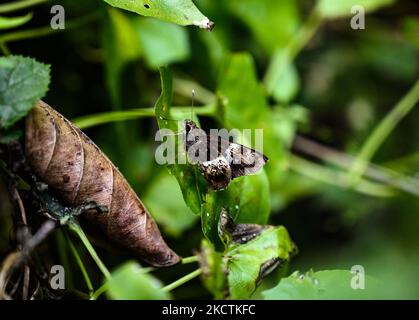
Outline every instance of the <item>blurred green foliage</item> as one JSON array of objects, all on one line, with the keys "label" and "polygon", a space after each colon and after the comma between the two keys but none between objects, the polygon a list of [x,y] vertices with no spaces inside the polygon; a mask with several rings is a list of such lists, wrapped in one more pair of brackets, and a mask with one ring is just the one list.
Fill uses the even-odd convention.
[{"label": "blurred green foliage", "polygon": [[[156,147],[155,132],[158,126],[179,129],[175,122],[156,120],[143,114],[133,120],[89,128],[87,132],[118,166],[147,205],[173,247],[186,257],[201,247],[202,231],[220,250],[224,245],[218,234],[219,213],[226,205],[237,222],[277,225],[284,225],[299,248],[299,254],[291,261],[287,277],[278,283],[282,270],[266,279],[254,296],[272,299],[319,299],[316,280],[326,292],[324,298],[382,298],[381,292],[348,291],[351,277],[349,271],[353,265],[362,265],[368,275],[366,284],[378,282],[386,288],[386,298],[406,299],[419,298],[418,271],[419,186],[417,175],[418,168],[419,112],[414,108],[387,138],[372,159],[375,164],[370,166],[357,186],[348,183],[347,176],[356,155],[377,125],[412,87],[419,77],[419,4],[413,1],[368,0],[346,1],[276,0],[194,0],[201,13],[217,24],[212,33],[193,27],[184,27],[114,8],[99,0],[82,3],[64,0],[67,22],[96,13],[95,17],[82,24],[45,37],[28,36],[24,41],[11,41],[19,30],[34,29],[50,24],[49,4],[38,6],[31,21],[20,20],[21,28],[0,33],[0,44],[4,51],[33,57],[52,66],[52,82],[45,100],[66,116],[72,117],[137,108],[168,107],[160,111],[164,118],[181,120],[190,116],[191,105],[191,88],[195,88],[197,105],[193,111],[204,129],[216,127],[264,129],[264,153],[271,159],[262,174],[235,180],[227,190],[220,193],[207,192],[203,181],[192,168],[171,168],[171,176],[165,167],[156,165],[153,155]],[[163,287],[130,264],[115,272],[121,279],[109,292],[110,298],[168,298],[160,289],[138,297],[143,288]],[[174,298],[208,298],[224,284],[219,274],[203,287],[193,280],[172,293]],[[350,25],[352,5],[363,4],[367,13],[365,30],[353,30]],[[307,148],[294,142],[297,133],[339,151],[337,155],[321,148]],[[181,266],[155,275],[168,283],[174,281],[189,267]],[[122,264],[128,257],[102,252],[105,262],[111,265]],[[1,206],[0,226],[9,225],[9,206]],[[163,91],[157,68],[169,64],[174,80],[163,72]],[[306,271],[317,270],[300,279],[295,270]],[[0,255],[4,256],[9,248],[1,242]],[[192,24],[165,16],[164,20],[186,24]],[[83,280],[75,277],[75,288]],[[192,213],[201,213],[202,226],[197,216]],[[7,231],[2,228],[1,240]],[[222,258],[211,256],[214,261]]]}]

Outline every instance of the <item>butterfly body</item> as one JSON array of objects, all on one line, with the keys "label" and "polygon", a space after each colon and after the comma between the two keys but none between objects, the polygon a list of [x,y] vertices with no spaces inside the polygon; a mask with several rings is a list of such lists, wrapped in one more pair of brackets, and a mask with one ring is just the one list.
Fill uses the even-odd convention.
[{"label": "butterfly body", "polygon": [[201,129],[191,120],[185,120],[184,125],[185,138],[184,141],[186,151],[188,155],[188,159],[190,163],[198,166],[201,172],[211,187],[215,190],[222,190],[228,187],[229,183],[235,178],[256,173],[266,164],[268,158],[260,152],[237,143],[231,142],[227,139],[219,135],[215,135],[207,134]]}]

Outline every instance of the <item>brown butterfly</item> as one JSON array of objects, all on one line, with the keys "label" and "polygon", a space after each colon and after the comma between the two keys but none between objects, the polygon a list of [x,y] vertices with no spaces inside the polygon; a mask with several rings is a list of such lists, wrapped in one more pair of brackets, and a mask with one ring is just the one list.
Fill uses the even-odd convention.
[{"label": "brown butterfly", "polygon": [[[198,166],[202,174],[208,182],[211,187],[216,190],[223,190],[229,185],[230,181],[238,177],[254,174],[257,172],[267,163],[268,159],[265,155],[255,150],[230,141],[218,135],[207,134],[202,130],[191,120],[184,120],[184,132],[185,134],[184,143],[189,162]],[[193,159],[191,162],[191,155]]]}]

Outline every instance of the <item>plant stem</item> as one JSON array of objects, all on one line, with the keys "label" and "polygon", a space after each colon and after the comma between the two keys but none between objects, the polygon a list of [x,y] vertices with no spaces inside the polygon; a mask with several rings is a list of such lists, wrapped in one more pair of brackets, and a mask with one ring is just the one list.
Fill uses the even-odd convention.
[{"label": "plant stem", "polygon": [[181,262],[181,264],[185,265],[186,264],[193,263],[198,261],[198,257],[196,256],[192,256],[184,258],[183,258]]},{"label": "plant stem", "polygon": [[91,300],[97,300],[102,294],[108,290],[108,283],[105,283],[95,291],[92,295],[90,299]]},{"label": "plant stem", "polygon": [[162,288],[163,291],[168,292],[169,292],[178,287],[199,276],[202,274],[202,269],[200,268],[196,270],[185,276]]},{"label": "plant stem", "polygon": [[317,7],[314,7],[311,12],[308,18],[302,27],[297,33],[295,37],[294,36],[286,48],[289,53],[289,57],[293,60],[309,42],[322,24],[323,20],[321,15],[318,11]]},{"label": "plant stem", "polygon": [[[324,166],[318,165],[309,161],[294,155],[290,155],[290,163],[291,169],[300,174],[320,182],[344,188],[348,188],[347,175],[343,172],[330,169]],[[358,192],[372,196],[381,197],[386,197],[393,196],[394,194],[393,190],[389,187],[366,180],[361,180],[359,184],[353,188]]]},{"label": "plant stem", "polygon": [[69,228],[77,234],[80,239],[99,268],[105,277],[106,279],[110,279],[111,277],[110,273],[99,257],[82,229],[77,222],[74,221],[69,223]]},{"label": "plant stem", "polygon": [[[314,141],[305,138],[297,135],[293,144],[293,149],[321,160],[326,163],[331,164],[345,171],[350,170],[354,163],[356,157],[331,148]],[[388,168],[374,164],[369,164],[365,172],[365,177],[377,182],[378,182],[392,187],[419,197],[419,180],[413,177],[409,177]]]},{"label": "plant stem", "polygon": [[353,185],[357,184],[360,179],[364,174],[368,166],[369,162],[380,147],[390,134],[400,122],[415,106],[419,100],[419,79],[417,81],[410,91],[398,102],[391,112],[389,112],[386,116],[378,125],[370,135],[358,154],[352,167],[348,174],[349,175],[350,183]]},{"label": "plant stem", "polygon": [[141,271],[144,273],[148,273],[152,272],[156,270],[156,268],[152,267],[144,267],[146,268],[141,268]]},{"label": "plant stem", "polygon": [[315,7],[310,14],[309,18],[307,19],[305,23],[291,40],[286,47],[278,50],[275,54],[269,66],[264,79],[264,82],[269,92],[273,92],[273,87],[276,82],[281,76],[285,70],[285,69],[295,58],[308,43],[317,31],[323,21],[321,15]]},{"label": "plant stem", "polygon": [[[155,112],[154,108],[139,108],[137,109],[132,109],[121,111],[115,111],[107,112],[84,116],[74,119],[73,122],[81,129],[85,129],[104,124],[124,121],[133,120],[145,117],[155,117]],[[198,107],[194,113],[205,116],[213,114],[215,109],[215,105],[207,105],[209,106]],[[190,114],[190,107],[173,107],[172,109],[174,116],[184,114]]]},{"label": "plant stem", "polygon": [[26,40],[40,37],[45,36],[72,29],[77,28],[93,20],[98,17],[98,11],[76,19],[67,23],[65,29],[52,29],[51,26],[46,26],[38,28],[31,29],[12,32],[7,33],[0,36],[0,44],[4,44],[8,42],[18,41],[22,40]]},{"label": "plant stem", "polygon": [[5,43],[1,42],[0,43],[0,49],[5,57],[6,56],[7,56],[11,54],[10,50],[9,49]]},{"label": "plant stem", "polygon": [[90,295],[94,292],[94,289],[91,281],[87,271],[79,254],[72,241],[68,236],[66,232],[67,243],[68,242],[70,249],[74,256],[79,267],[81,271]]},{"label": "plant stem", "polygon": [[[56,244],[57,250],[59,255],[60,263],[64,268],[66,270],[71,270],[71,268],[69,260],[69,254],[68,250],[63,250],[67,245],[67,241],[65,231],[65,229],[61,228],[56,230],[58,231],[54,233],[54,234],[56,238]],[[66,287],[74,287],[73,274],[73,272],[67,272],[66,275],[66,281],[69,285]]]},{"label": "plant stem", "polygon": [[132,109],[124,111],[114,111],[95,114],[80,117],[73,120],[74,124],[81,129],[91,128],[92,127],[108,123],[118,122],[137,119],[145,117],[151,117],[155,116],[154,108],[145,108],[141,109]]},{"label": "plant stem", "polygon": [[22,0],[20,1],[16,1],[0,5],[0,13],[6,13],[26,8],[40,4],[41,4],[50,0]]}]

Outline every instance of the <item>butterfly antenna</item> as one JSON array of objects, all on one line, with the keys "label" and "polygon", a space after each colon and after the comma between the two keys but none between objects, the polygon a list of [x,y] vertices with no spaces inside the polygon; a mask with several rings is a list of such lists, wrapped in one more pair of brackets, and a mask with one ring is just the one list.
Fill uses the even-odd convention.
[{"label": "butterfly antenna", "polygon": [[195,89],[192,89],[192,93],[191,91],[192,96],[191,101],[192,99],[191,106],[191,120],[195,119],[194,118],[194,104],[196,92]]}]

